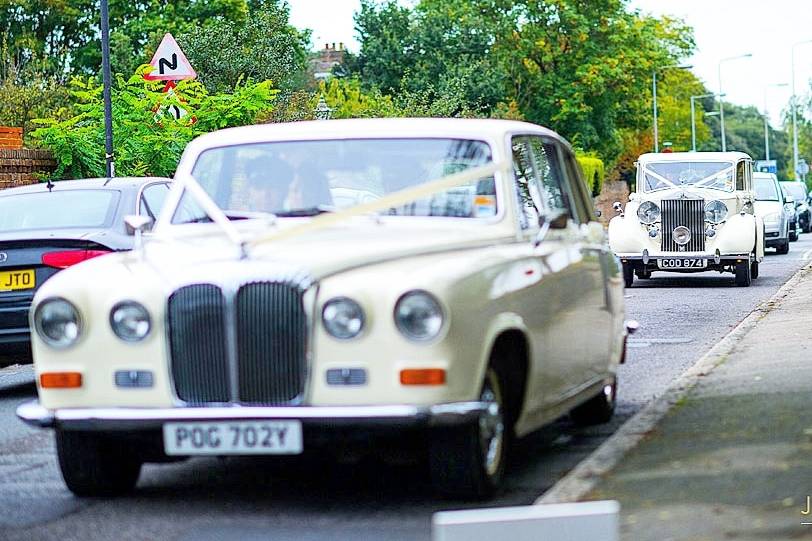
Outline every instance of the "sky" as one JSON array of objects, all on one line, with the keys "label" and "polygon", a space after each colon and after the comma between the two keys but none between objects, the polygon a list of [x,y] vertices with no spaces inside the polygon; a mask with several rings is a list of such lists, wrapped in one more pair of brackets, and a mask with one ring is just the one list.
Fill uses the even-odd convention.
[{"label": "sky", "polygon": [[[669,15],[681,18],[694,27],[697,52],[685,63],[693,65],[692,70],[712,92],[719,92],[719,63],[722,59],[750,53],[753,57],[723,62],[721,66],[722,91],[726,94],[725,100],[742,105],[754,105],[764,113],[765,105],[774,126],[778,125],[782,109],[786,108],[791,94],[791,52],[793,43],[812,40],[812,0],[630,0],[630,7],[656,16]],[[350,50],[358,51],[358,45],[354,30],[353,15],[360,5],[360,0],[288,0],[291,8],[291,21],[296,27],[313,29],[313,45],[321,49],[325,43],[343,42]],[[795,47],[795,90],[800,94],[812,78],[812,42]]]}]

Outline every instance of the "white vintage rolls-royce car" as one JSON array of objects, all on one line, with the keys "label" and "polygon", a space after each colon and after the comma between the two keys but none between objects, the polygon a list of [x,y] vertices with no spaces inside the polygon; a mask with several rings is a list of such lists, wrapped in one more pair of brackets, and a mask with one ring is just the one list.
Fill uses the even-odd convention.
[{"label": "white vintage rolls-royce car", "polygon": [[163,211],[149,236],[139,238],[146,221],[127,218],[140,246],[133,253],[113,255],[66,270],[42,286],[32,307],[33,349],[40,400],[19,406],[18,417],[34,425],[54,428],[61,471],[68,488],[79,495],[117,494],[134,488],[143,463],[199,455],[297,454],[343,437],[373,448],[377,431],[416,430],[427,437],[431,478],[440,492],[471,497],[486,497],[499,486],[510,442],[569,412],[578,423],[607,422],[614,410],[617,365],[624,359],[626,335],[621,268],[610,252],[570,146],[549,129],[521,122],[445,119],[320,121],[230,129],[199,137],[185,151]]},{"label": "white vintage rolls-royce car", "polygon": [[683,153],[651,153],[640,156],[637,162],[636,192],[631,194],[625,209],[618,201],[614,206],[618,214],[609,223],[609,240],[612,250],[622,262],[625,285],[630,288],[635,278],[648,279],[654,271],[699,272],[712,270],[734,273],[737,286],[750,286],[752,278],[758,278],[759,264],[764,258],[764,223],[754,212],[754,194],[751,157],[743,153],[687,152]]}]

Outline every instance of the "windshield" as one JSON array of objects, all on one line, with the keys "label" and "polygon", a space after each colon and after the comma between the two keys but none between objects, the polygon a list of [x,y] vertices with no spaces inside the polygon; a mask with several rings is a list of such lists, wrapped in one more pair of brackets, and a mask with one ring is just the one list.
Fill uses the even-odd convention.
[{"label": "windshield", "polygon": [[780,201],[777,184],[772,178],[759,177],[755,177],[754,180],[756,196],[756,200],[763,201]]},{"label": "windshield", "polygon": [[[251,217],[261,212],[281,216],[306,216],[333,210],[339,210],[374,201],[388,194],[417,186],[423,183],[470,168],[487,164],[492,158],[489,146],[482,141],[451,139],[366,139],[261,143],[215,148],[202,153],[195,166],[192,174],[212,198],[231,218]],[[459,186],[383,212],[387,215],[477,218],[495,216],[497,209],[495,181],[492,177]],[[189,198],[185,197],[173,219],[174,224],[204,220],[205,213]]]},{"label": "windshield", "polygon": [[73,228],[90,228],[107,227],[111,224],[119,196],[118,191],[106,190],[84,190],[79,190],[27,193],[0,197],[0,231],[7,232],[26,230]]},{"label": "windshield", "polygon": [[786,193],[794,198],[796,202],[804,201],[806,198],[806,192],[805,188],[801,183],[791,182],[783,183],[782,181],[781,185],[783,189]]},{"label": "windshield", "polygon": [[704,188],[728,191],[734,191],[734,165],[729,162],[661,162],[643,164],[642,175],[643,187],[646,192],[664,189],[682,187]]}]

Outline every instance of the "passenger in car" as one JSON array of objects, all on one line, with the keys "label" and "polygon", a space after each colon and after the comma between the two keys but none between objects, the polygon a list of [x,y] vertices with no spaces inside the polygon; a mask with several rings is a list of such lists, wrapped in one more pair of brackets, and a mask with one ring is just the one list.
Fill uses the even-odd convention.
[{"label": "passenger in car", "polygon": [[294,175],[293,170],[285,161],[275,158],[262,157],[257,158],[246,164],[245,169],[247,184],[246,202],[247,210],[258,212],[266,212],[273,213],[285,210],[287,202],[291,195],[291,189],[294,182]]}]

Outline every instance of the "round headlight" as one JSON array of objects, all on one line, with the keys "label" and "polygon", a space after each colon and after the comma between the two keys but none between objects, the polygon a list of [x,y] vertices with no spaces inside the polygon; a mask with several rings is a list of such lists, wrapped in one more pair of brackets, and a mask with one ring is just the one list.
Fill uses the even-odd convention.
[{"label": "round headlight", "polygon": [[431,340],[439,334],[443,326],[444,318],[442,309],[438,301],[430,293],[423,291],[414,291],[404,294],[397,302],[394,313],[395,324],[403,335],[412,340],[419,341],[426,341]]},{"label": "round headlight", "polygon": [[679,226],[674,229],[672,233],[672,237],[675,243],[679,245],[685,245],[689,243],[691,238],[691,232],[687,227],[683,226]]},{"label": "round headlight", "polygon": [[110,324],[113,331],[120,339],[129,342],[135,342],[143,340],[149,335],[151,328],[151,320],[148,310],[142,305],[134,301],[124,301],[115,305],[111,311],[110,316]]},{"label": "round headlight", "polygon": [[726,219],[728,212],[727,206],[723,202],[716,200],[706,202],[705,209],[705,220],[711,223],[716,224],[720,223]]},{"label": "round headlight", "polygon": [[52,347],[59,348],[65,348],[71,346],[79,339],[82,329],[82,324],[78,311],[73,304],[62,298],[52,298],[42,302],[37,306],[34,316],[35,329],[42,340]]},{"label": "round headlight", "polygon": [[353,338],[359,335],[363,329],[365,321],[365,316],[363,310],[359,304],[351,299],[345,297],[341,297],[330,300],[326,303],[322,311],[322,318],[325,328],[330,335],[336,338],[344,340]]},{"label": "round headlight", "polygon": [[639,219],[641,223],[648,225],[652,224],[659,220],[661,216],[661,211],[658,205],[650,201],[644,201],[639,207],[637,213]]}]

